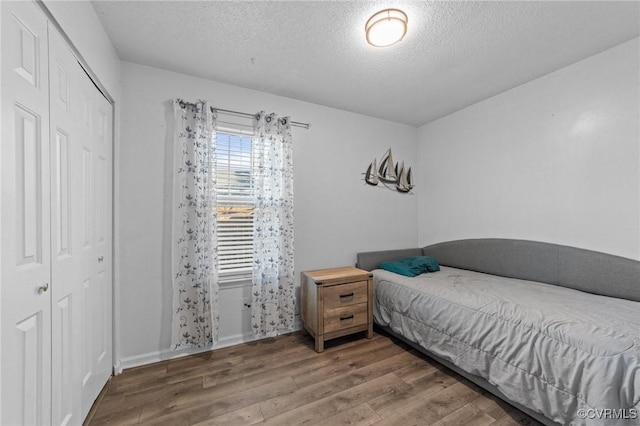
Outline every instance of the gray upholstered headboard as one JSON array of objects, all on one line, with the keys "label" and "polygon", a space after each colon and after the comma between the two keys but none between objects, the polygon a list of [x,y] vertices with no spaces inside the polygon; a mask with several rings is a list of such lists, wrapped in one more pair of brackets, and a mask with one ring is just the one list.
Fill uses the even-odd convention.
[{"label": "gray upholstered headboard", "polygon": [[410,249],[406,249],[392,250],[357,253],[357,260],[356,267],[369,271],[376,269],[381,262],[401,259],[407,257],[418,256],[422,256],[423,252],[421,248],[412,248]]},{"label": "gray upholstered headboard", "polygon": [[368,270],[374,270],[381,261],[417,255],[415,250],[421,251],[423,255],[436,258],[441,265],[477,271],[501,276],[536,281],[557,285],[602,295],[640,301],[640,262],[634,260],[588,250],[554,244],[521,240],[499,239],[474,239],[446,242],[432,245],[417,249],[393,250],[382,252],[357,253],[357,267]]}]

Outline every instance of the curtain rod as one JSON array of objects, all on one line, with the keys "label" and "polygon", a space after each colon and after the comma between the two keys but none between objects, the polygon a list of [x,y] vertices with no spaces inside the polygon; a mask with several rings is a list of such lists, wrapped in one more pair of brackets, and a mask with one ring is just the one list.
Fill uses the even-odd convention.
[{"label": "curtain rod", "polygon": [[[254,114],[230,110],[222,109],[220,108],[210,107],[211,112],[216,112],[216,111],[240,116],[253,118]],[[304,128],[309,129],[312,123],[305,123],[293,121],[289,121],[292,126]],[[181,103],[193,105],[195,104],[191,102],[181,101]]]},{"label": "curtain rod", "polygon": [[[212,107],[210,107],[213,113],[215,111],[242,116],[254,118],[254,114],[247,113],[230,110],[223,109]],[[301,128],[309,129],[311,125],[310,123],[305,123],[294,121],[290,121],[291,125],[297,127],[303,127]]]}]

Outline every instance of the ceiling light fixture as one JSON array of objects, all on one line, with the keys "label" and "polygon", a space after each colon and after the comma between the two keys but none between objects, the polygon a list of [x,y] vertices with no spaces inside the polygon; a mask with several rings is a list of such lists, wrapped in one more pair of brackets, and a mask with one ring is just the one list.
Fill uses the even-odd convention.
[{"label": "ceiling light fixture", "polygon": [[407,25],[408,19],[406,14],[402,11],[398,9],[385,9],[373,15],[367,22],[365,26],[366,38],[368,43],[373,46],[380,47],[390,46],[402,40],[407,31]]}]

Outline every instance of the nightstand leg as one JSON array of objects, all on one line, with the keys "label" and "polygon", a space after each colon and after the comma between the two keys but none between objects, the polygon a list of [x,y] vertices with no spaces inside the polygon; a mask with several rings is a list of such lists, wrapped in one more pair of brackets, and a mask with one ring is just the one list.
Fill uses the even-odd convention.
[{"label": "nightstand leg", "polygon": [[373,326],[374,325],[370,324],[369,325],[366,336],[368,340],[373,338]]},{"label": "nightstand leg", "polygon": [[324,351],[324,342],[322,338],[320,337],[316,337],[315,342],[315,351],[319,353]]}]

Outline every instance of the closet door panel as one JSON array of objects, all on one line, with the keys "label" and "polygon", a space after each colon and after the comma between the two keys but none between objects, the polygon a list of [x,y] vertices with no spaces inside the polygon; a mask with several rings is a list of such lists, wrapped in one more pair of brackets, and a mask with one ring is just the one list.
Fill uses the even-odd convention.
[{"label": "closet door panel", "polygon": [[45,207],[43,197],[43,183],[39,176],[42,170],[42,157],[46,148],[43,144],[43,137],[41,125],[42,118],[38,113],[16,103],[13,111],[15,119],[14,135],[15,147],[15,161],[16,209],[17,227],[16,244],[17,266],[25,268],[42,266],[44,260],[43,255],[46,251],[44,247],[42,222]]},{"label": "closet door panel", "polygon": [[83,88],[84,108],[84,128],[87,133],[84,142],[84,188],[90,192],[84,200],[85,228],[84,232],[85,252],[88,257],[84,280],[85,324],[90,324],[92,328],[85,328],[83,335],[86,349],[83,353],[85,369],[83,385],[83,415],[88,411],[112,372],[112,238],[112,106],[87,77]]},{"label": "closet door panel", "polygon": [[50,25],[49,30],[50,131],[52,142],[51,165],[51,236],[52,258],[51,270],[52,292],[52,424],[78,424],[82,423],[81,410],[81,392],[82,370],[81,358],[82,344],[82,264],[83,260],[82,247],[83,230],[82,213],[83,202],[82,167],[83,146],[82,141],[81,90],[79,82],[86,77],[74,56],[56,29]]},{"label": "closet door panel", "polygon": [[96,329],[94,306],[99,301],[96,292],[96,282],[93,272],[96,255],[95,250],[94,212],[95,178],[94,142],[92,137],[93,119],[93,92],[88,82],[81,80],[80,85],[81,98],[79,106],[81,113],[79,130],[82,142],[82,174],[81,178],[82,190],[81,223],[82,229],[82,259],[80,271],[82,276],[82,304],[81,337],[83,350],[81,351],[82,379],[81,388],[82,400],[81,404],[83,417],[87,414],[94,400],[94,393],[98,386],[95,371],[94,341]]},{"label": "closet door panel", "polygon": [[95,265],[95,273],[100,291],[99,309],[95,308],[99,316],[97,321],[100,325],[99,340],[97,351],[97,371],[101,389],[112,373],[113,368],[112,351],[112,335],[113,323],[112,312],[113,286],[112,267],[113,237],[112,232],[113,224],[112,165],[113,138],[112,133],[113,120],[112,115],[112,105],[100,94],[96,92],[96,107],[97,127],[95,136],[96,142],[96,199],[95,203],[96,213],[96,245],[97,257]]},{"label": "closet door panel", "polygon": [[2,312],[1,386],[2,410],[0,424],[49,424],[51,409],[51,361],[50,194],[49,184],[50,168],[47,56],[47,21],[37,6],[30,2],[0,2],[2,9],[1,38],[2,66],[2,143],[0,149],[2,188],[1,294]]}]

